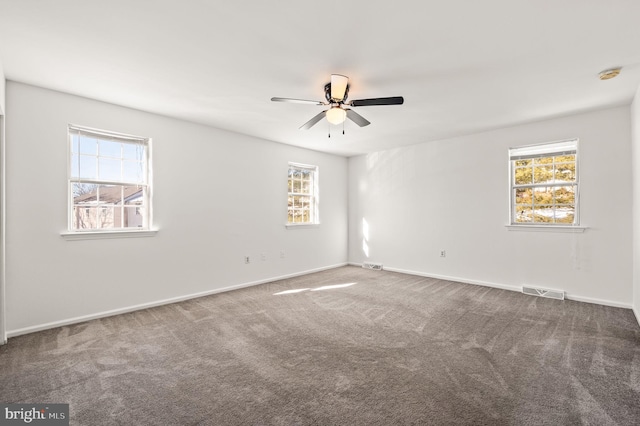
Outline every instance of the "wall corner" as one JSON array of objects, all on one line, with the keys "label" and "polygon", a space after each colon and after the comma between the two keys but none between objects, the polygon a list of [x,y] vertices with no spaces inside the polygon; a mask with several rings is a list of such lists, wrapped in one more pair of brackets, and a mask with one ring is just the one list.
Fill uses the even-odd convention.
[{"label": "wall corner", "polygon": [[631,123],[631,132],[632,190],[632,215],[633,219],[632,228],[632,266],[633,270],[632,279],[632,308],[639,325],[640,325],[640,86],[639,86],[630,107]]}]

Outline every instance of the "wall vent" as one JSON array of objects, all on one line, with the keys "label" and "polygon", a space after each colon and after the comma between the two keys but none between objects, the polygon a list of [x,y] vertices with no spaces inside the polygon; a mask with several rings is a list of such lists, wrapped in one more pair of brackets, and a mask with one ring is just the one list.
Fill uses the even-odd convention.
[{"label": "wall vent", "polygon": [[383,269],[383,265],[378,263],[374,263],[366,262],[362,264],[362,268],[367,269],[377,270],[381,270]]},{"label": "wall vent", "polygon": [[560,300],[564,300],[565,296],[564,291],[546,289],[523,286],[521,291],[525,294],[536,296],[556,299]]}]

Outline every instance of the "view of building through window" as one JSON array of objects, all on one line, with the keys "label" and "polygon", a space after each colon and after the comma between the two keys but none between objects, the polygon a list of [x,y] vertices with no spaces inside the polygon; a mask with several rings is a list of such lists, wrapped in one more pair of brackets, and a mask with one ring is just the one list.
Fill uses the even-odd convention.
[{"label": "view of building through window", "polygon": [[149,140],[147,139],[84,128],[76,126],[69,126],[70,155],[69,184],[70,197],[69,226],[71,231],[93,230],[136,229],[149,229]]},{"label": "view of building through window", "polygon": [[510,149],[511,187],[511,224],[545,224],[578,225],[577,207],[578,193],[577,140],[572,140],[553,143]]},{"label": "view of building through window", "polygon": [[290,163],[288,173],[288,224],[314,224],[318,223],[318,171],[316,166],[312,166]]}]

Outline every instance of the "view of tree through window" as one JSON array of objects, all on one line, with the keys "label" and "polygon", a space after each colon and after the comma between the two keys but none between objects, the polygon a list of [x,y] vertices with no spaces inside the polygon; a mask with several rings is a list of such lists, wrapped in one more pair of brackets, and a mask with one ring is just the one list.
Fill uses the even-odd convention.
[{"label": "view of tree through window", "polygon": [[312,224],[317,223],[317,193],[318,189],[317,184],[317,167],[290,163],[288,173],[288,224]]},{"label": "view of tree through window", "polygon": [[70,160],[69,178],[70,204],[70,230],[76,231],[89,230],[104,230],[140,228],[148,230],[149,224],[148,139],[83,128],[76,126],[69,126]]},{"label": "view of tree through window", "polygon": [[577,166],[577,140],[519,148],[510,150],[511,174],[512,223],[516,224],[520,223],[573,225],[578,224],[577,217],[577,193],[578,189]]}]

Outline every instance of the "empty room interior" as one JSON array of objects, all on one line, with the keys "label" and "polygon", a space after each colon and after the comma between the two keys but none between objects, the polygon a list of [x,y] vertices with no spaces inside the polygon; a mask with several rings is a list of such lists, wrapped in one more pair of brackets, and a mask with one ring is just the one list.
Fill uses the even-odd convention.
[{"label": "empty room interior", "polygon": [[551,424],[640,425],[640,1],[365,1],[160,1],[0,0],[0,266],[0,424],[39,423],[41,415],[77,425],[126,424],[230,425]]}]

